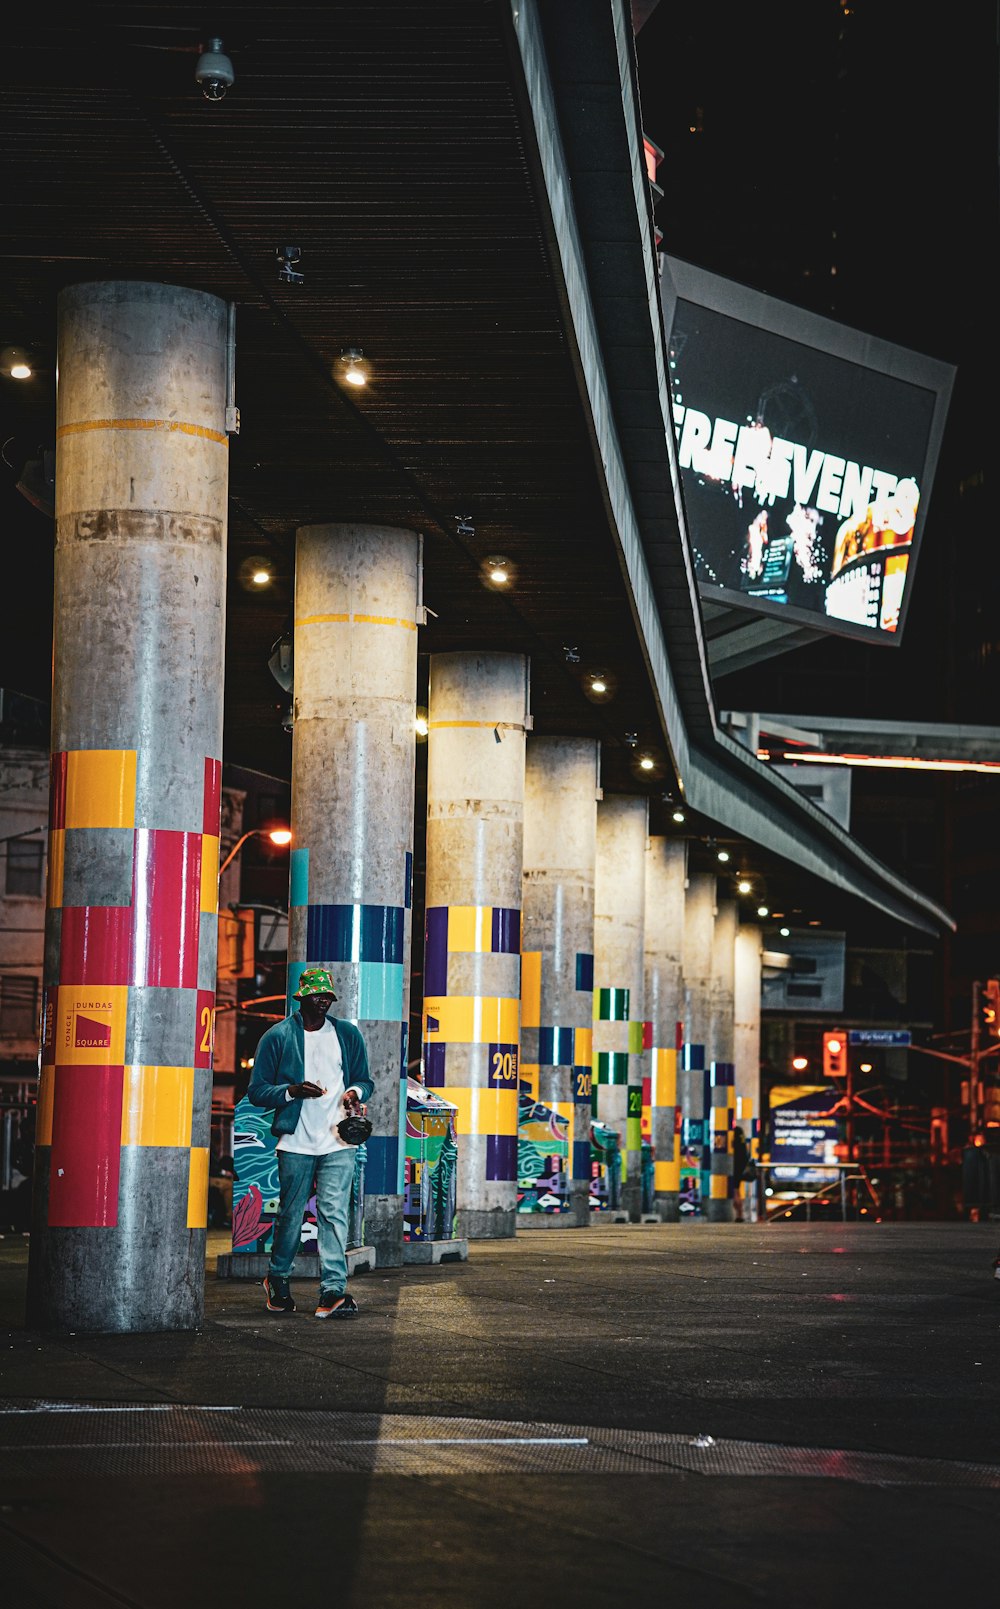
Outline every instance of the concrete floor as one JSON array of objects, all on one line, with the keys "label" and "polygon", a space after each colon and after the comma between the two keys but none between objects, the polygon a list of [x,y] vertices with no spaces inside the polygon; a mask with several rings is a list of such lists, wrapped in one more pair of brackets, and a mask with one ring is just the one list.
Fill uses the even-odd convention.
[{"label": "concrete floor", "polygon": [[524,1604],[606,1606],[629,1596],[654,1604],[882,1605],[993,1601],[1000,1514],[1000,1282],[992,1277],[998,1224],[717,1226],[692,1223],[524,1233],[516,1241],[472,1244],[468,1263],[364,1274],[351,1286],[364,1311],[353,1323],[317,1323],[304,1285],[297,1315],[270,1318],[258,1286],[218,1280],[209,1255],[205,1328],[196,1334],[107,1337],[33,1334],[22,1327],[26,1242],[0,1241],[0,1546],[7,1601],[18,1608],[261,1604],[317,1596],[352,1609],[491,1609]]}]

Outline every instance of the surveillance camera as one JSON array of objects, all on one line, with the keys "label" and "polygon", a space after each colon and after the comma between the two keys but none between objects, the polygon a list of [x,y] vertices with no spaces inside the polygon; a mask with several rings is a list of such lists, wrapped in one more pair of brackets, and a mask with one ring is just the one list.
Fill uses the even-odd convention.
[{"label": "surveillance camera", "polygon": [[208,49],[199,56],[195,70],[195,81],[201,86],[204,97],[212,101],[221,101],[236,80],[231,59],[223,52],[221,38],[211,38],[208,43]]}]

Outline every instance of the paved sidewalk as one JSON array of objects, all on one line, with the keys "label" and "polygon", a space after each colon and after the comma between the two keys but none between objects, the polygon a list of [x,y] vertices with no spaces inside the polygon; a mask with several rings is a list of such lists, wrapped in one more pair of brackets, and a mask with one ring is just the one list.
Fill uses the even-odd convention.
[{"label": "paved sidewalk", "polygon": [[0,1531],[19,1606],[261,1604],[307,1592],[347,1606],[482,1609],[539,1601],[602,1607],[634,1593],[657,1605],[693,1593],[700,1607],[740,1600],[778,1605],[931,1604],[972,1594],[994,1576],[994,1538],[1000,1513],[1000,1282],[991,1277],[998,1225],[715,1226],[698,1223],[525,1232],[515,1241],[473,1244],[468,1264],[373,1272],[352,1283],[363,1316],[351,1322],[316,1322],[306,1284],[295,1316],[268,1316],[259,1287],[214,1278],[215,1236],[208,1257],[205,1328],[195,1335],[45,1336],[22,1328],[26,1242],[0,1241],[1,1396]]}]

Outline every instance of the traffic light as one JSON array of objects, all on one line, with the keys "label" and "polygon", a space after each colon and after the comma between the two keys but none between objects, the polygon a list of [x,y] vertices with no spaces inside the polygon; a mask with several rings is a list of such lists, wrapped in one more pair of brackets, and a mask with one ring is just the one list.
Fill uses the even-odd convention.
[{"label": "traffic light", "polygon": [[982,1027],[985,1037],[996,1040],[1000,1039],[1000,978],[990,978],[982,985],[980,995],[980,1010]]},{"label": "traffic light", "polygon": [[836,1079],[846,1077],[847,1067],[847,1037],[844,1031],[830,1031],[823,1034],[823,1077]]}]

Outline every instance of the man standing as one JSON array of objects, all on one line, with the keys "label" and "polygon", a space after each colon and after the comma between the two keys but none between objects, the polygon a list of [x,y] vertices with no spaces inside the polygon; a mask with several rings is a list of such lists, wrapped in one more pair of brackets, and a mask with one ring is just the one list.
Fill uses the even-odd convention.
[{"label": "man standing", "polygon": [[315,1185],[321,1289],[315,1316],[322,1319],[355,1317],[359,1307],[347,1292],[346,1242],[356,1147],[342,1140],[337,1126],[346,1116],[361,1115],[374,1090],[363,1036],[354,1024],[327,1016],[336,997],[330,972],[314,967],[303,972],[295,997],[301,1008],[266,1031],[258,1045],[247,1095],[252,1105],[275,1110],[271,1132],[277,1136],[280,1206],[274,1232],[269,1272],[264,1281],[268,1312],[295,1312],[289,1281],[307,1205]]}]

